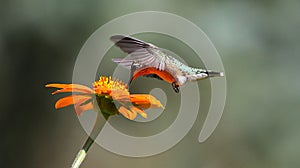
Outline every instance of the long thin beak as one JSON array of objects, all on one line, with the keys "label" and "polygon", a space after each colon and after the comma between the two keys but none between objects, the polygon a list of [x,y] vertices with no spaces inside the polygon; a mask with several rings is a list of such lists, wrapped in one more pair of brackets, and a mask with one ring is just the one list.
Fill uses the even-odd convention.
[{"label": "long thin beak", "polygon": [[224,73],[223,72],[219,72],[213,71],[208,70],[206,73],[208,74],[208,77],[223,77],[224,75]]}]

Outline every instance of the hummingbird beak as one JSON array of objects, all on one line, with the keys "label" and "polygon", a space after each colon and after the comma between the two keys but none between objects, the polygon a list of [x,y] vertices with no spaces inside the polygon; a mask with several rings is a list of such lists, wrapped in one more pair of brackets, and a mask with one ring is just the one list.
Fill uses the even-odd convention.
[{"label": "hummingbird beak", "polygon": [[218,72],[207,70],[206,73],[208,76],[209,77],[223,77],[224,75],[224,73],[222,72]]}]

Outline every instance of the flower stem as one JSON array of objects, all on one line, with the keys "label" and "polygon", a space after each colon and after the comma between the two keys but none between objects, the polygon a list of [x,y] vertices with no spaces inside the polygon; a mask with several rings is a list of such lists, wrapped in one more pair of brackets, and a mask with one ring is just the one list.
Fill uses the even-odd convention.
[{"label": "flower stem", "polygon": [[82,163],[84,160],[87,154],[87,153],[91,146],[94,142],[95,138],[96,139],[102,128],[101,129],[100,118],[99,114],[98,112],[92,131],[90,135],[87,139],[80,151],[78,153],[73,163],[71,168],[79,168]]},{"label": "flower stem", "polygon": [[71,168],[79,168],[79,167],[85,158],[86,157],[86,153],[85,150],[81,149],[78,153],[73,163]]}]

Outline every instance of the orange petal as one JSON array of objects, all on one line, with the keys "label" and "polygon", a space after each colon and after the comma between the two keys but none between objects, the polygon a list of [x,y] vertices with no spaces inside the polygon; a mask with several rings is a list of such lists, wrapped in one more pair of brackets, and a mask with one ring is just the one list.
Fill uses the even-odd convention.
[{"label": "orange petal", "polygon": [[130,120],[132,120],[136,118],[137,114],[138,113],[129,110],[123,106],[121,106],[118,111],[125,117],[129,119]]},{"label": "orange petal", "polygon": [[89,99],[91,99],[91,97],[87,95],[69,95],[71,96],[67,96],[60,99],[56,102],[55,107],[56,109],[65,107],[73,104],[77,104],[80,103],[80,104],[88,100]]},{"label": "orange petal", "polygon": [[137,107],[133,106],[131,106],[130,109],[131,111],[139,114],[144,118],[147,118],[147,113],[143,110]]},{"label": "orange petal", "polygon": [[[81,105],[81,103],[79,105],[79,103],[75,105],[75,111],[78,116],[82,114],[82,112],[89,110],[92,110],[94,107],[92,102],[89,102],[89,103]],[[83,104],[84,102],[85,101],[82,102]]]},{"label": "orange petal", "polygon": [[130,95],[130,101],[136,105],[137,106],[144,108],[160,108],[160,107],[164,109],[164,107],[160,102],[160,101],[156,99],[156,98],[151,95],[147,94],[132,94],[134,95]]},{"label": "orange petal", "polygon": [[127,94],[117,94],[113,93],[112,96],[113,100],[115,100],[121,102],[121,103],[130,102],[130,97],[129,96],[131,95]]},{"label": "orange petal", "polygon": [[48,84],[44,87],[62,88],[60,89],[62,90],[58,90],[52,93],[53,94],[65,92],[72,92],[89,93],[93,93],[93,90],[90,88],[86,86],[78,84]]}]

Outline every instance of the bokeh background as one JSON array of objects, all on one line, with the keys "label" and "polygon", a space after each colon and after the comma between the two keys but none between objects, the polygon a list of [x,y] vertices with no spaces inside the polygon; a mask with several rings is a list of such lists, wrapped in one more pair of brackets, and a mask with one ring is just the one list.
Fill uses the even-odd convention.
[{"label": "bokeh background", "polygon": [[[107,151],[97,145],[93,146],[82,167],[139,167],[148,168],[152,167],[177,168],[188,167],[223,168],[228,167],[283,168],[300,168],[300,131],[300,86],[299,68],[300,56],[300,2],[296,0],[228,1],[202,1],[156,0],[151,1],[139,0],[107,1],[47,1],[43,0],[9,1],[2,0],[0,4],[0,85],[1,89],[0,108],[0,168],[24,167],[35,168],[70,167],[74,157],[87,136],[71,107],[59,110],[54,110],[54,104],[59,96],[50,96],[51,89],[45,89],[44,84],[51,82],[71,83],[74,64],[81,47],[90,35],[102,25],[114,18],[137,11],[152,10],[170,12],[186,18],[198,25],[210,38],[219,52],[224,64],[227,80],[227,102],[221,122],[213,134],[206,142],[199,144],[197,139],[209,106],[209,80],[198,82],[201,94],[200,113],[193,127],[184,139],[173,148],[159,155],[143,158],[132,158],[120,156]],[[172,51],[186,59],[189,65],[198,66],[202,63],[196,56],[190,56],[190,49],[173,39],[155,34],[139,35],[144,40],[149,41]],[[168,126],[177,114],[170,110],[156,120],[142,126],[156,130]],[[168,97],[167,109],[176,109],[178,101],[170,86],[160,81],[152,81],[164,89]],[[152,88],[140,87],[139,83],[148,83],[149,79],[141,78],[136,81],[132,89],[137,92],[146,92]],[[108,76],[116,65],[111,63],[99,67],[99,72]],[[135,129],[121,129],[132,134],[146,135],[148,131]],[[126,56],[114,47],[110,53],[113,57]],[[121,125],[127,125],[127,121],[121,118]],[[109,52],[105,60],[110,60]]]}]

